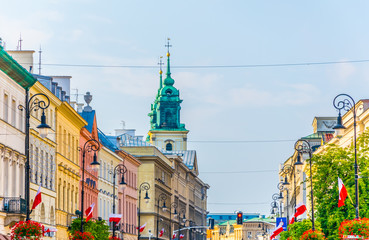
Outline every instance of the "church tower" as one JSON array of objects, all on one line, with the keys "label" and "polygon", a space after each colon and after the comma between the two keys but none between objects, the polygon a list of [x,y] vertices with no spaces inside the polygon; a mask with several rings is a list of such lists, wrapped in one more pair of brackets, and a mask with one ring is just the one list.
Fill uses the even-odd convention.
[{"label": "church tower", "polygon": [[162,63],[160,58],[160,72],[159,70],[160,78],[160,82],[158,92],[155,100],[151,107],[151,111],[149,114],[151,127],[147,137],[149,142],[158,147],[168,151],[174,151],[187,150],[187,135],[189,131],[185,129],[185,125],[180,122],[180,105],[182,101],[179,96],[179,90],[174,87],[174,80],[171,76],[170,67],[170,61],[169,42],[169,38],[166,47],[168,47],[167,56],[167,69],[166,78],[162,82],[162,71],[161,67]]}]

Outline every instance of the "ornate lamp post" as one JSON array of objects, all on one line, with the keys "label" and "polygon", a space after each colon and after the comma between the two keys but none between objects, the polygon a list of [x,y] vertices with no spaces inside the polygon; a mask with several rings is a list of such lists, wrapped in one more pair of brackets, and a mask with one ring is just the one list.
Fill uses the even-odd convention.
[{"label": "ornate lamp post", "polygon": [[349,111],[352,110],[354,124],[353,122],[354,134],[354,151],[355,161],[354,165],[355,175],[355,194],[356,200],[355,204],[356,214],[356,219],[359,219],[359,200],[358,191],[359,193],[358,184],[358,174],[357,153],[356,132],[356,104],[353,98],[347,94],[340,94],[335,97],[333,101],[333,105],[339,112],[337,119],[337,125],[332,128],[336,130],[336,136],[340,136],[342,135],[342,131],[346,128],[342,123],[341,110]]},{"label": "ornate lamp post", "polygon": [[159,218],[160,220],[159,214],[160,202],[163,201],[163,203],[162,207],[161,207],[163,211],[166,211],[167,209],[165,202],[165,201],[167,198],[166,194],[162,193],[158,196],[157,209],[157,216],[156,233],[156,239],[159,239]]},{"label": "ornate lamp post", "polygon": [[295,164],[296,165],[300,164],[301,162],[301,156],[303,153],[307,153],[309,154],[310,174],[311,194],[311,204],[312,224],[312,228],[313,232],[315,230],[314,211],[314,203],[313,186],[312,167],[312,150],[309,142],[305,140],[301,139],[299,139],[295,144],[295,149],[298,153],[297,160]]},{"label": "ornate lamp post", "polygon": [[172,209],[174,209],[173,215],[174,213],[174,218],[177,218],[178,217],[177,208],[178,206],[176,202],[172,202],[170,206],[170,219],[169,234],[169,240],[173,239],[172,238],[172,216],[171,218],[172,213]]},{"label": "ornate lamp post", "polygon": [[[272,207],[277,209],[277,212],[279,212],[278,215],[281,216],[281,212],[279,211],[278,204],[278,200],[280,200],[280,194],[276,193],[272,195],[272,198],[274,202],[272,205],[273,205]],[[279,205],[281,206],[280,202]]]},{"label": "ornate lamp post", "polygon": [[[46,117],[44,111],[48,108],[50,104],[50,100],[46,95],[42,93],[38,93],[29,98],[29,90],[26,90],[25,107],[20,104],[18,108],[23,111],[25,109],[26,118],[25,125],[25,152],[26,156],[25,167],[25,189],[26,211],[26,221],[30,220],[30,215],[32,211],[29,210],[30,194],[30,162],[29,164],[30,158],[29,154],[30,136],[30,121],[31,111],[36,111],[42,108],[41,123],[38,127],[39,131],[40,137],[45,138],[48,133],[48,129],[50,129],[50,126],[46,124]],[[46,102],[43,100],[38,100],[35,96],[41,96],[46,98]]]},{"label": "ornate lamp post", "polygon": [[[127,171],[127,168],[122,164],[118,164],[114,169],[112,173],[113,175],[113,214],[115,214],[115,207],[116,209],[115,202],[115,191],[116,175],[117,173],[121,175],[121,179],[119,183],[120,186],[123,191],[127,185],[124,179],[124,175]],[[113,224],[113,237],[115,237],[115,224]]]},{"label": "ornate lamp post", "polygon": [[[178,235],[178,239],[179,239],[181,232],[181,223],[183,220],[184,225],[187,220],[185,216],[186,210],[185,208],[181,208],[179,214],[180,212],[178,219],[179,217],[179,224]],[[183,217],[181,219],[181,213]]]},{"label": "ornate lamp post", "polygon": [[[280,191],[280,193],[278,199],[281,200],[284,198],[283,195],[283,191],[287,190],[286,191],[287,193],[286,198],[286,202],[287,212],[286,216],[287,218],[287,222],[289,222],[289,214],[288,210],[289,198],[289,193],[288,188],[285,187],[284,184],[285,186],[284,182],[282,182],[278,184],[277,187]],[[280,209],[281,215],[282,217],[282,204],[280,204]]]},{"label": "ornate lamp post", "polygon": [[85,156],[86,152],[94,152],[93,161],[90,165],[95,172],[99,169],[100,164],[97,160],[97,152],[100,148],[100,143],[94,139],[88,139],[90,140],[86,141],[83,148],[78,150],[82,151],[82,183],[81,202],[81,210],[80,214],[81,222],[81,232],[83,232],[83,226],[84,198],[84,187],[85,181],[84,177],[85,167]]},{"label": "ornate lamp post", "polygon": [[140,224],[141,210],[141,191],[144,190],[146,191],[145,196],[144,198],[146,203],[148,203],[150,199],[148,195],[148,191],[150,188],[150,184],[146,182],[142,182],[139,188],[139,197],[138,218],[138,240],[140,239],[140,232],[139,228],[141,223]]}]

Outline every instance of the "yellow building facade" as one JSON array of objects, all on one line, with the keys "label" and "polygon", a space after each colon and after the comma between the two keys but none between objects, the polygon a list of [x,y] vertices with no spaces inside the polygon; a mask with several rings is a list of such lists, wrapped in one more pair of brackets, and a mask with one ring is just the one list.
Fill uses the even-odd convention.
[{"label": "yellow building facade", "polygon": [[[32,220],[42,223],[47,228],[55,228],[56,224],[55,218],[56,196],[56,187],[55,183],[56,167],[56,120],[55,116],[56,110],[60,104],[60,100],[45,87],[40,82],[36,82],[30,90],[30,99],[34,94],[43,93],[50,99],[50,106],[45,110],[46,122],[51,128],[46,138],[41,138],[36,127],[39,125],[42,113],[41,109],[31,112],[30,125],[30,166],[31,170],[30,179],[30,206],[32,206],[39,187],[41,185],[42,203],[37,206],[32,212],[30,216]],[[37,96],[33,99],[37,101],[43,101],[48,102],[44,96]],[[55,239],[54,235],[51,239]]]},{"label": "yellow building facade", "polygon": [[79,163],[79,153],[78,149],[80,136],[79,138],[80,131],[87,123],[67,102],[62,101],[56,110],[57,141],[56,162],[57,167],[56,176],[56,192],[57,196],[56,207],[56,224],[57,230],[56,235],[58,240],[64,240],[68,239],[68,227],[71,223],[73,215],[75,217],[75,212],[79,207],[80,192],[79,187],[80,176],[79,171],[80,168]]}]

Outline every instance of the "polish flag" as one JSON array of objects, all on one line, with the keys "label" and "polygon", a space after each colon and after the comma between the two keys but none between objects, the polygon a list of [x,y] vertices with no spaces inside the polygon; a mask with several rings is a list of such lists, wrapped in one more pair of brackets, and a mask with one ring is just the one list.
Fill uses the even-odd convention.
[{"label": "polish flag", "polygon": [[345,203],[344,202],[347,196],[347,191],[341,179],[339,177],[338,180],[339,194],[338,207],[341,207],[345,205]]},{"label": "polish flag", "polygon": [[179,238],[182,239],[184,238],[184,235],[182,234],[180,234]]},{"label": "polish flag", "polygon": [[159,237],[162,237],[164,233],[164,229],[163,227],[159,233]]},{"label": "polish flag", "polygon": [[40,185],[36,195],[35,198],[35,199],[33,203],[32,210],[34,210],[37,206],[38,205],[42,202],[41,193],[41,185]]},{"label": "polish flag", "polygon": [[273,232],[270,238],[271,239],[273,239],[279,235],[283,230],[283,222],[281,221],[278,226]]},{"label": "polish flag", "polygon": [[143,232],[144,228],[145,230],[146,224],[145,222],[145,224],[136,228],[137,229],[138,229],[140,233]]},{"label": "polish flag", "polygon": [[295,221],[295,216],[294,216],[290,219],[289,224],[293,224]]},{"label": "polish flag", "polygon": [[57,229],[53,228],[48,228],[45,232],[45,233],[52,232],[57,232]]},{"label": "polish flag", "polygon": [[289,223],[289,224],[293,224],[294,223],[296,218],[304,213],[307,209],[305,204],[301,203],[300,204],[296,206],[296,211],[294,215],[291,219]]},{"label": "polish flag", "polygon": [[91,219],[93,216],[93,211],[95,204],[96,203],[92,203],[90,207],[85,210],[85,213],[87,217],[86,220],[86,222],[88,222],[90,218]]},{"label": "polish flag", "polygon": [[109,217],[109,222],[114,222],[116,226],[118,223],[119,223],[122,217],[122,214],[110,214]]},{"label": "polish flag", "polygon": [[173,238],[174,240],[177,236],[177,234],[173,232],[172,240]]}]

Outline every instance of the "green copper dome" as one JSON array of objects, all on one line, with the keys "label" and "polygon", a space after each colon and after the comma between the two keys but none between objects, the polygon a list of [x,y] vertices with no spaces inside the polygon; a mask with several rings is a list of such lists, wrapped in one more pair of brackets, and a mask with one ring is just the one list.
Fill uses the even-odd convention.
[{"label": "green copper dome", "polygon": [[[170,67],[170,55],[168,52],[167,57],[168,57],[167,64],[167,70],[166,77],[163,83],[163,87],[160,83],[160,89],[159,87],[158,94],[154,102],[151,106],[151,111],[148,115],[150,116],[151,130],[175,130],[186,131],[184,124],[180,123],[180,105],[182,101],[179,96],[179,90],[173,86],[175,81],[171,78]],[[161,71],[160,74],[160,82],[162,81],[161,78]]]}]

